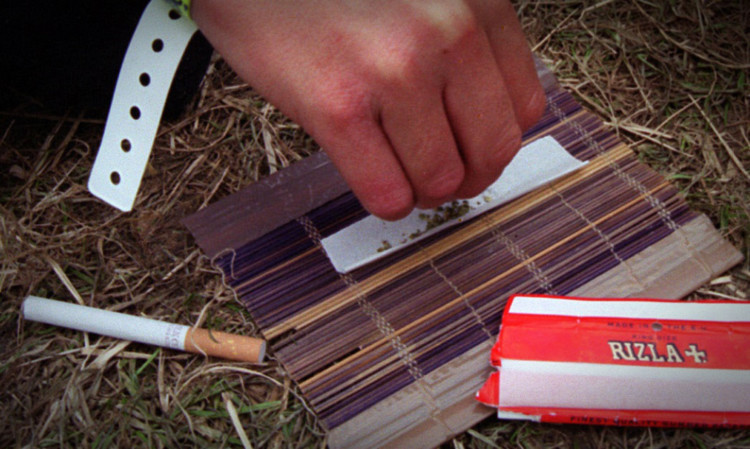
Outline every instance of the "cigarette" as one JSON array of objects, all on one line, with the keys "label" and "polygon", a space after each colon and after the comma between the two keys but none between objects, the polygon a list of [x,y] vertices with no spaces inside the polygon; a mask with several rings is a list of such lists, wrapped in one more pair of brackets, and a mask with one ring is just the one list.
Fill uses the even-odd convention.
[{"label": "cigarette", "polygon": [[22,304],[22,312],[24,319],[136,342],[239,361],[261,363],[265,356],[266,342],[261,339],[249,337],[135,316],[54,300],[29,295]]}]

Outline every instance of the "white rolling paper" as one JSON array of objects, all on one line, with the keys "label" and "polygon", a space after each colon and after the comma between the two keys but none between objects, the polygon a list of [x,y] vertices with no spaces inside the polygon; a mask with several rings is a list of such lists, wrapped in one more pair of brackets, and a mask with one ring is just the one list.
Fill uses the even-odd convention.
[{"label": "white rolling paper", "polygon": [[[459,202],[454,206],[446,206],[441,210],[416,210],[403,219],[395,221],[386,221],[373,216],[369,216],[322,240],[322,245],[337,272],[345,273],[365,265],[419,241],[442,230],[451,227],[510,201],[576,170],[587,164],[572,157],[552,136],[546,136],[523,147],[507,167],[500,178],[482,193],[474,198]],[[461,209],[460,216],[428,229],[429,218],[438,215],[445,215],[446,208]]]}]

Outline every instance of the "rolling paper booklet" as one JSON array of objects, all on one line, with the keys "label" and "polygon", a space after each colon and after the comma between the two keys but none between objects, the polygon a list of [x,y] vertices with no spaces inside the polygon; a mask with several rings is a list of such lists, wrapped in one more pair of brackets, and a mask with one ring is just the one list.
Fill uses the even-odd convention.
[{"label": "rolling paper booklet", "polygon": [[595,299],[526,295],[516,295],[510,298],[505,309],[498,339],[491,352],[491,364],[497,368],[477,394],[478,401],[497,408],[499,418],[583,424],[677,427],[750,427],[750,302],[720,301],[685,301],[642,299]]}]

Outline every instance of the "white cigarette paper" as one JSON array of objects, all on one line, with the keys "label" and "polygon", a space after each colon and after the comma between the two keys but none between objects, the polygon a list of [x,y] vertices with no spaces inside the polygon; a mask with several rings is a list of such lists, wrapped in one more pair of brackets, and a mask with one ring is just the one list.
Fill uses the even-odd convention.
[{"label": "white cigarette paper", "polygon": [[369,216],[325,238],[321,242],[333,266],[338,272],[345,273],[365,265],[415,243],[429,236],[486,212],[551,182],[584,166],[588,162],[582,162],[573,157],[552,136],[546,136],[521,148],[498,180],[475,198],[458,202],[468,209],[459,217],[448,220],[434,227],[428,227],[424,216],[437,212],[433,210],[415,210],[405,218],[395,221],[386,221],[373,216]]},{"label": "white cigarette paper", "polygon": [[244,361],[262,362],[265,354],[265,342],[258,339],[228,334],[221,332],[213,332],[184,325],[172,323],[44,298],[29,295],[21,306],[24,319],[131,341],[173,349],[200,353]]}]

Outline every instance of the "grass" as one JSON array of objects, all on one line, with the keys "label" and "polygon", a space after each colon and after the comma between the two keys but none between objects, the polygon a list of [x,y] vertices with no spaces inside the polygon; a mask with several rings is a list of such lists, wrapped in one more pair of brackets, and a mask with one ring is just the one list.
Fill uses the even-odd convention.
[{"label": "grass", "polygon": [[[19,321],[19,302],[30,293],[183,323],[200,324],[253,335],[258,331],[179,222],[180,218],[318,149],[306,134],[246,86],[217,57],[193,107],[179,119],[162,125],[133,214],[120,214],[92,197],[85,187],[104,123],[73,111],[63,116],[43,115],[32,102],[0,113],[0,163],[5,169],[0,181],[0,331],[4,337],[0,352],[0,446],[5,447],[266,447],[324,447],[324,433],[282,368],[272,359],[261,366],[225,362]],[[532,46],[584,105],[596,112],[649,164],[677,185],[693,208],[707,215],[727,239],[744,253],[747,261],[699,289],[693,297],[747,299],[750,291],[750,80],[749,5],[742,1],[517,1],[515,3]],[[443,445],[447,448],[626,447],[750,447],[750,432],[744,430],[647,429],[544,425],[490,419]]]}]

